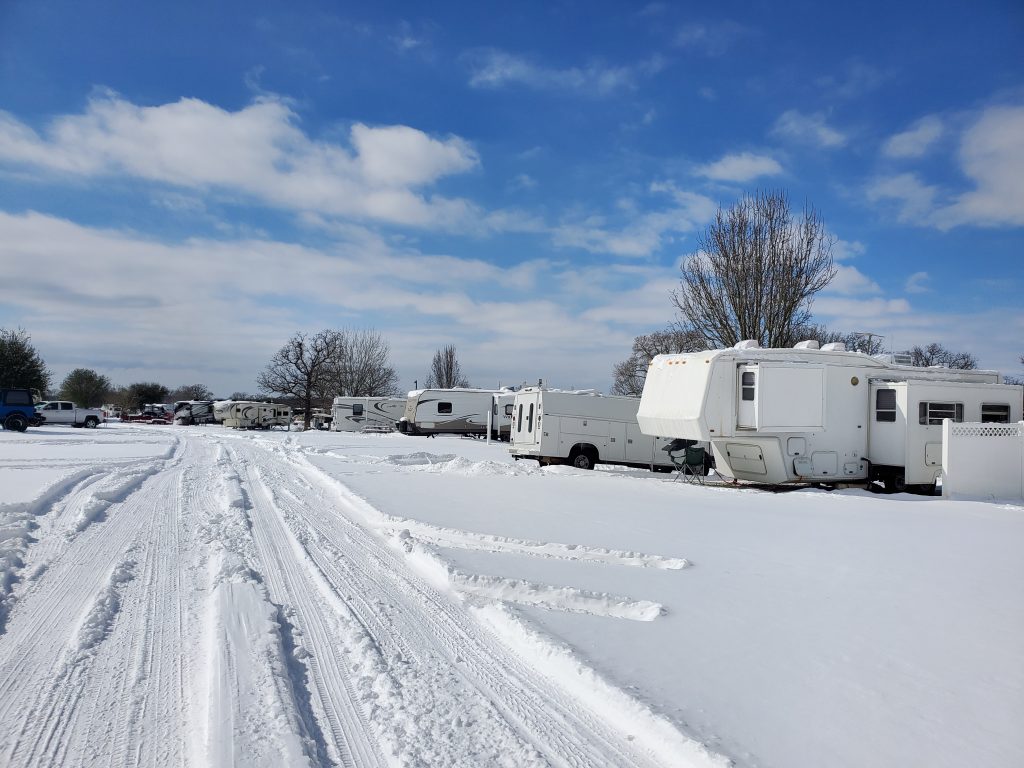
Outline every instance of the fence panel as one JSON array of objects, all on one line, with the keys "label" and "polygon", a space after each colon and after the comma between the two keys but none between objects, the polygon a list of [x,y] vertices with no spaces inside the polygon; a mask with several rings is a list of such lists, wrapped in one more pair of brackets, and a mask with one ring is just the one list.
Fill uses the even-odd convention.
[{"label": "fence panel", "polygon": [[943,453],[942,457],[943,477],[943,496],[949,498],[1024,499],[1024,421],[1013,424],[975,423],[955,423],[946,418],[943,423]]}]

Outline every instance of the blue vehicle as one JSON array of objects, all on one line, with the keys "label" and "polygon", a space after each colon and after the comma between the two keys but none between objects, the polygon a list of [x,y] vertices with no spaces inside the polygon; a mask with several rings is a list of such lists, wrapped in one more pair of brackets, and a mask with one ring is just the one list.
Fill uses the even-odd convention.
[{"label": "blue vehicle", "polygon": [[39,421],[34,406],[33,394],[27,389],[11,389],[0,389],[0,423],[6,430],[24,432],[31,425],[38,425]]}]

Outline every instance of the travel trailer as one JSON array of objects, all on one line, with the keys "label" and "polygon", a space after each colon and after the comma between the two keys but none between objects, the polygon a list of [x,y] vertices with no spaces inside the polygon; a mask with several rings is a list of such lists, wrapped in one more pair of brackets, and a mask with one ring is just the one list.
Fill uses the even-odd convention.
[{"label": "travel trailer", "polygon": [[206,424],[214,422],[213,401],[179,401],[174,404],[174,423],[183,425]]},{"label": "travel trailer", "polygon": [[516,392],[512,391],[507,391],[495,394],[492,406],[492,425],[497,439],[507,442],[511,440],[511,420],[513,413],[514,403]]},{"label": "travel trailer", "polygon": [[337,397],[333,399],[332,410],[333,420],[331,426],[332,431],[393,431],[405,412],[407,403],[407,398],[381,397]]},{"label": "travel trailer", "polygon": [[649,367],[638,414],[640,429],[647,434],[711,441],[719,473],[758,483],[881,481],[889,492],[916,486],[918,490],[933,489],[941,471],[942,420],[1012,422],[1022,419],[1022,386],[1002,384],[998,372],[898,365],[856,352],[848,352],[843,345],[802,342],[791,349],[763,349],[749,340],[729,349],[656,356]]},{"label": "travel trailer", "polygon": [[[543,464],[567,463],[582,469],[593,469],[598,463],[615,464],[671,470],[674,465],[665,448],[673,439],[642,434],[637,421],[639,398],[600,395],[590,391],[567,391],[528,387],[515,394],[513,406],[510,453],[517,459],[523,458],[536,459]],[[710,466],[710,457],[704,473]]]},{"label": "travel trailer", "polygon": [[266,429],[276,426],[282,426],[289,427],[291,420],[291,407],[272,403],[225,401],[231,403],[220,410],[223,414],[222,422],[225,427],[240,429]]},{"label": "travel trailer", "polygon": [[499,437],[503,428],[507,429],[510,418],[503,409],[496,408],[495,397],[509,394],[508,389],[500,391],[464,388],[416,390],[409,392],[404,413],[398,423],[399,432],[411,435],[457,434],[486,436],[489,409],[491,411],[492,437]]}]

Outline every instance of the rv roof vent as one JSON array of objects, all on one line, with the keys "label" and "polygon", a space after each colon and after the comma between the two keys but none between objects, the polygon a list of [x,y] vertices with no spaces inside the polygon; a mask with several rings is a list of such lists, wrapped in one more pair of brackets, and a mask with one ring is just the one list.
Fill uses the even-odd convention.
[{"label": "rv roof vent", "polygon": [[756,349],[760,348],[759,342],[757,340],[749,339],[747,340],[743,340],[735,344],[734,347],[736,349]]},{"label": "rv roof vent", "polygon": [[892,354],[892,362],[898,365],[913,366],[913,358],[911,352],[898,352]]},{"label": "rv roof vent", "polygon": [[842,342],[834,342],[823,345],[820,350],[831,352],[835,351],[839,352],[846,351],[846,345]]},{"label": "rv roof vent", "polygon": [[804,349],[815,350],[819,349],[819,342],[815,340],[807,340],[796,343],[794,346],[795,349]]}]

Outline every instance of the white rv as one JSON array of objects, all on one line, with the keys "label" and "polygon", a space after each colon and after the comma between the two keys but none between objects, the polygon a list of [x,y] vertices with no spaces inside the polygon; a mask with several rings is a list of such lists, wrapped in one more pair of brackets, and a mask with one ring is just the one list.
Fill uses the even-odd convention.
[{"label": "white rv", "polygon": [[510,418],[503,409],[498,409],[494,397],[510,394],[505,389],[500,391],[464,388],[416,390],[409,392],[404,414],[398,423],[399,432],[411,435],[459,434],[486,436],[489,410],[491,412],[492,436],[497,437],[503,428],[507,428]]},{"label": "white rv", "polygon": [[266,429],[276,426],[290,426],[291,418],[291,407],[273,403],[248,402],[233,401],[221,409],[223,414],[222,422],[225,427],[240,429]]},{"label": "white rv", "polygon": [[516,393],[513,406],[510,453],[516,458],[538,459],[542,464],[568,463],[579,468],[590,469],[600,463],[671,469],[673,464],[665,448],[673,438],[653,437],[642,433],[637,421],[639,398],[600,395],[590,391],[565,391],[528,387]]},{"label": "white rv", "polygon": [[817,342],[802,342],[792,349],[763,349],[748,340],[730,349],[657,356],[649,367],[637,420],[644,433],[711,441],[720,473],[764,484],[881,480],[888,490],[901,490],[908,486],[933,487],[941,470],[941,420],[1014,422],[1021,419],[1023,387],[1003,384],[997,372],[899,366],[859,353],[846,351],[842,344],[827,344],[819,350]]},{"label": "white rv", "polygon": [[179,401],[174,404],[174,423],[183,425],[206,424],[214,422],[214,401]]},{"label": "white rv", "polygon": [[407,398],[379,397],[336,397],[333,401],[331,430],[336,431],[393,431],[405,412],[407,403]]}]

